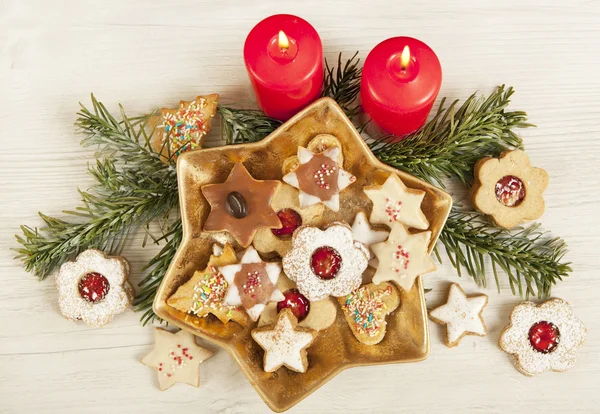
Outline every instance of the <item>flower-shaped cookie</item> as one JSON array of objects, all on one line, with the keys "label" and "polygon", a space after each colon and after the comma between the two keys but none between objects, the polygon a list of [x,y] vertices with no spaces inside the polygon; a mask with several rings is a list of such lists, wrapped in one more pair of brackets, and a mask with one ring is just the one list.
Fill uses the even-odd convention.
[{"label": "flower-shaped cookie", "polygon": [[307,207],[318,203],[322,203],[333,211],[339,211],[339,193],[351,184],[356,181],[356,177],[346,171],[339,165],[338,160],[341,150],[339,147],[332,147],[321,153],[316,154],[306,148],[298,147],[298,167],[283,177],[283,181],[299,189],[299,202],[301,207]]},{"label": "flower-shaped cookie", "polygon": [[318,225],[321,221],[321,217],[325,208],[322,204],[317,204],[304,208],[300,207],[298,199],[298,190],[287,184],[282,184],[275,194],[271,206],[276,212],[283,226],[279,229],[259,228],[254,239],[253,245],[260,253],[269,253],[273,251],[283,257],[291,247],[291,241],[293,232],[302,225]]},{"label": "flower-shaped cookie", "polygon": [[519,371],[526,375],[531,376],[550,370],[562,372],[568,370],[574,365],[576,358],[575,352],[584,342],[587,332],[586,328],[580,320],[573,315],[570,305],[562,299],[551,299],[537,306],[531,302],[524,302],[516,306],[510,317],[511,322],[502,332],[499,341],[500,347],[514,357],[515,365]]},{"label": "flower-shaped cookie", "polygon": [[81,320],[88,325],[94,327],[102,327],[111,321],[115,315],[124,311],[130,306],[134,296],[134,289],[127,279],[129,275],[129,263],[122,257],[110,257],[100,250],[90,249],[81,253],[76,260],[64,263],[55,277],[55,281],[58,291],[58,301],[61,312],[66,318],[73,320]]},{"label": "flower-shaped cookie", "polygon": [[520,150],[505,151],[499,158],[483,158],[476,163],[474,174],[475,180],[471,192],[471,196],[474,206],[484,214],[488,214],[497,225],[506,228],[512,228],[520,223],[540,218],[544,211],[545,205],[542,195],[548,184],[548,174],[542,169],[532,167],[526,153]]},{"label": "flower-shaped cookie", "polygon": [[224,301],[225,304],[235,306],[242,305],[246,310],[248,314],[253,321],[257,320],[264,309],[266,304],[273,301],[280,301],[285,298],[276,286],[281,271],[281,267],[279,263],[271,263],[263,262],[254,248],[250,247],[245,252],[239,264],[234,264],[220,267],[219,270],[227,282],[228,286]]},{"label": "flower-shaped cookie", "polygon": [[289,308],[298,320],[298,326],[312,329],[318,331],[326,329],[334,323],[337,313],[337,309],[332,300],[328,297],[318,301],[311,302],[298,290],[296,284],[284,275],[279,278],[277,287],[284,294],[285,300],[276,303],[274,302],[267,304],[258,322],[258,326],[270,325],[275,323],[278,314],[284,309]]},{"label": "flower-shaped cookie", "polygon": [[220,231],[227,230],[238,242],[243,248],[250,245],[258,228],[265,227],[273,229],[281,228],[282,224],[270,204],[275,193],[281,184],[278,180],[255,180],[249,173],[242,163],[236,163],[225,182],[217,184],[210,184],[202,186],[201,190],[211,207],[210,213],[204,224],[204,231]]},{"label": "flower-shaped cookie", "polygon": [[294,234],[290,251],[284,256],[282,263],[286,275],[297,284],[299,291],[311,301],[318,301],[331,295],[338,297],[347,295],[360,286],[362,282],[362,274],[368,265],[369,251],[362,243],[353,240],[352,230],[346,224],[334,222],[324,230],[314,227],[302,226]]}]

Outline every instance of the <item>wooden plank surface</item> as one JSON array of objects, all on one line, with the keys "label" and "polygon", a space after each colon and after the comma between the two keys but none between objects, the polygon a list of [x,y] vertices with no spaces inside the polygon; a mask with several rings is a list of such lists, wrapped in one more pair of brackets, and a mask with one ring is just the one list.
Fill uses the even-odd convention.
[{"label": "wooden plank surface", "polygon": [[[94,152],[82,149],[73,126],[78,101],[88,103],[92,91],[113,110],[119,101],[132,113],[140,113],[203,93],[220,92],[223,102],[245,104],[253,99],[241,56],[245,35],[261,18],[280,12],[294,13],[310,21],[320,33],[328,59],[359,50],[362,58],[381,40],[399,34],[420,38],[435,50],[443,64],[444,80],[440,97],[465,98],[477,89],[486,93],[502,82],[517,87],[512,108],[526,110],[538,128],[521,131],[533,163],[550,173],[543,226],[568,240],[574,273],[554,290],[554,295],[568,300],[590,331],[575,368],[566,374],[551,373],[528,379],[517,372],[496,342],[513,306],[521,300],[505,289],[498,295],[491,280],[488,289],[478,288],[468,277],[460,280],[447,262],[436,274],[426,277],[425,286],[435,289],[426,296],[430,307],[443,302],[449,281],[459,281],[468,293],[485,292],[491,297],[484,316],[490,332],[486,338],[466,337],[457,349],[447,349],[442,342],[442,328],[431,324],[431,356],[423,363],[350,369],[334,379],[290,412],[542,412],[568,411],[597,412],[600,401],[597,384],[600,379],[600,317],[598,271],[600,177],[600,3],[596,1],[501,1],[422,2],[280,1],[180,1],[0,0],[0,184],[2,199],[0,214],[0,315],[4,325],[0,335],[0,413],[162,413],[251,413],[270,412],[227,354],[221,350],[201,367],[202,383],[199,390],[180,384],[165,392],[158,391],[155,374],[138,361],[153,345],[152,329],[138,324],[139,315],[129,311],[101,330],[66,321],[58,312],[55,287],[50,279],[39,283],[13,260],[14,236],[20,224],[40,225],[37,210],[56,215],[78,203],[77,186],[84,188],[92,183],[85,170]],[[155,247],[141,249],[141,235],[131,239],[125,254],[132,262],[134,282],[140,281],[140,269],[157,251]],[[211,144],[218,145],[219,135],[215,133]]]}]

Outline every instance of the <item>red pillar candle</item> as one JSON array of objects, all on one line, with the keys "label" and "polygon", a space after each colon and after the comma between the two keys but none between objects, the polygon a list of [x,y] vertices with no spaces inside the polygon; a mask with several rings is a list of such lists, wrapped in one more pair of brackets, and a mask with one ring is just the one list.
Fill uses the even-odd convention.
[{"label": "red pillar candle", "polygon": [[259,106],[268,116],[281,120],[287,120],[301,109],[319,97],[322,89],[324,72],[322,43],[315,29],[306,21],[296,16],[284,14],[270,16],[258,23],[247,36],[244,47],[244,60]]},{"label": "red pillar candle", "polygon": [[394,37],[386,40],[377,45],[368,55],[364,64],[361,85],[361,99],[364,110],[383,131],[398,136],[403,136],[417,130],[424,124],[441,87],[442,76],[441,65],[436,55],[431,48],[424,43],[416,39],[408,37]]}]

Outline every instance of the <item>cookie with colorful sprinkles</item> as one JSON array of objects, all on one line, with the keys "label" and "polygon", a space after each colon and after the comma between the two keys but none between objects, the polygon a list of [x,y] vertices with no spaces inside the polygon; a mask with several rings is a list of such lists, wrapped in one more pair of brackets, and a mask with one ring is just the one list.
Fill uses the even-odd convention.
[{"label": "cookie with colorful sprinkles", "polygon": [[367,285],[362,286],[347,296],[338,299],[346,320],[357,340],[366,345],[375,345],[382,341],[385,335],[387,325],[386,316],[398,308],[400,301],[400,297],[397,289],[390,283],[385,282],[378,285],[372,283]]},{"label": "cookie with colorful sprinkles", "polygon": [[183,312],[201,317],[211,314],[215,315],[221,322],[226,323],[231,320],[244,325],[248,322],[248,317],[243,309],[238,306],[225,305],[224,298],[228,287],[228,283],[218,270],[218,267],[237,263],[237,255],[230,244],[226,244],[218,254],[213,254],[210,258],[206,268],[200,271],[196,271],[190,280],[178,288],[176,292],[167,300],[167,304]]}]

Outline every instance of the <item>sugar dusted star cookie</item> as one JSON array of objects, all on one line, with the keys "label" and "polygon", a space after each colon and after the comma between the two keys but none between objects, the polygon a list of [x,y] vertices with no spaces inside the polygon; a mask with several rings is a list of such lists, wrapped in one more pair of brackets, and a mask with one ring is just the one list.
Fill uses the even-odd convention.
[{"label": "sugar dusted star cookie", "polygon": [[355,217],[352,227],[352,231],[354,240],[361,242],[369,249],[370,257],[369,265],[377,269],[379,263],[370,248],[372,244],[385,241],[389,235],[389,230],[373,229],[367,218],[366,213],[361,210]]},{"label": "sugar dusted star cookie", "polygon": [[251,333],[252,338],[264,349],[264,370],[267,372],[273,372],[283,366],[293,371],[304,373],[308,367],[307,353],[306,348],[308,348],[316,336],[315,332],[309,329],[297,327],[297,321],[290,309],[284,309],[278,316],[277,320],[274,326],[268,326],[254,329]]},{"label": "sugar dusted star cookie", "polygon": [[236,163],[227,179],[224,183],[204,185],[201,190],[211,207],[210,213],[204,224],[204,231],[228,231],[238,242],[241,246],[246,247],[250,245],[258,229],[262,227],[273,229],[281,228],[282,224],[271,206],[271,202],[275,193],[281,184],[278,180],[255,180],[249,173],[242,163]]},{"label": "sugar dusted star cookie", "polygon": [[156,328],[155,333],[155,345],[153,350],[141,360],[143,364],[155,369],[158,375],[159,388],[164,391],[176,383],[185,383],[197,387],[199,386],[199,367],[200,363],[211,357],[213,352],[197,345],[195,338],[192,334],[182,330],[176,333],[172,333],[162,328]]},{"label": "sugar dusted star cookie", "polygon": [[456,283],[452,283],[448,295],[447,303],[430,311],[429,313],[430,319],[437,323],[446,325],[446,345],[449,347],[455,347],[465,335],[473,335],[484,336],[488,333],[482,316],[483,309],[487,305],[488,299],[487,295],[481,294],[479,295],[467,296],[460,286]]},{"label": "sugar dusted star cookie", "polygon": [[429,223],[421,209],[421,204],[425,195],[425,191],[407,188],[397,175],[392,172],[383,185],[379,186],[369,186],[364,188],[365,193],[373,203],[373,207],[370,218],[370,222],[374,224],[384,224],[391,227],[393,223],[398,222],[410,228],[422,229],[423,230],[429,228]]},{"label": "sugar dusted star cookie", "polygon": [[228,287],[228,283],[218,270],[218,267],[234,264],[238,262],[236,254],[231,245],[227,244],[221,248],[216,243],[213,247],[214,254],[210,258],[206,268],[201,271],[196,271],[191,279],[183,285],[167,300],[167,304],[179,310],[199,317],[203,317],[209,314],[213,314],[223,323],[233,320],[243,325],[247,324],[248,318],[244,310],[238,306],[226,305],[224,299]]},{"label": "sugar dusted star cookie", "polygon": [[423,274],[435,271],[436,267],[428,253],[428,246],[430,241],[431,235],[430,231],[414,234],[410,234],[404,226],[398,222],[392,223],[391,232],[388,239],[384,242],[373,244],[371,247],[375,255],[379,260],[379,265],[372,281],[377,284],[386,281],[394,281],[406,292],[410,291],[417,277]]},{"label": "sugar dusted star cookie", "polygon": [[356,181],[356,177],[344,170],[338,162],[338,158],[342,149],[338,147],[332,147],[321,153],[316,154],[306,148],[298,147],[298,165],[294,170],[284,175],[283,181],[298,189],[299,191],[299,203],[302,208],[321,203],[333,211],[339,211],[339,193],[351,184]]},{"label": "sugar dusted star cookie", "polygon": [[220,267],[219,270],[227,282],[228,286],[224,302],[226,305],[237,306],[242,305],[246,310],[252,320],[256,321],[264,310],[266,304],[274,301],[278,302],[284,299],[283,295],[276,286],[281,270],[281,265],[278,263],[271,263],[263,262],[254,248],[250,247],[245,252],[239,264],[234,264]]}]

